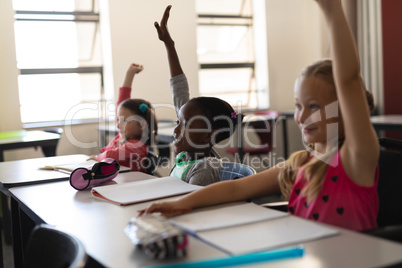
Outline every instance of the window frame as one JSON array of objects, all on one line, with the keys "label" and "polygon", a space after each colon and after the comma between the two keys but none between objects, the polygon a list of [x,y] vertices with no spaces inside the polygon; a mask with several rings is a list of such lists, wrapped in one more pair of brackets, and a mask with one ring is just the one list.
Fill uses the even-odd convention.
[{"label": "window frame", "polygon": [[[95,32],[99,32],[100,22],[100,13],[95,11],[95,2],[91,0],[92,4],[91,11],[48,11],[26,10],[15,10],[15,22],[20,21],[35,21],[64,22],[95,23]],[[104,85],[103,63],[99,65],[65,68],[19,68],[19,75],[31,75],[54,74],[99,74],[100,78],[100,97],[97,101],[100,103],[106,103]],[[62,120],[50,121],[22,122],[23,128],[31,128],[55,126],[70,124],[82,124],[99,122],[100,118],[86,118],[84,119]],[[92,41],[91,58],[93,55],[97,36],[95,33]],[[35,16],[41,16],[44,18],[35,18]],[[105,105],[101,105],[101,109],[103,110]],[[72,16],[68,19],[62,17]]]},{"label": "window frame", "polygon": [[[255,96],[258,98],[258,88],[251,86],[255,80],[255,65],[256,63],[255,58],[254,41],[253,37],[253,50],[252,48],[253,59],[252,61],[236,62],[229,62],[207,63],[199,63],[200,71],[210,69],[215,69],[219,70],[224,69],[250,68],[252,74],[249,81],[249,87],[241,91],[242,93],[247,95],[248,99],[247,103],[241,105],[241,110],[253,110],[259,108],[258,101],[256,101],[256,107],[251,107],[250,105],[251,95],[254,91]],[[199,13],[198,16],[197,27],[200,26],[245,26],[251,29],[254,25],[253,16],[215,14]],[[248,22],[244,22],[238,23],[234,22],[230,23],[218,22],[214,22],[214,20],[243,20]],[[231,92],[228,91],[221,91],[215,95],[218,95],[216,96]],[[209,18],[210,22],[203,22]],[[201,96],[204,93],[200,92]]]}]

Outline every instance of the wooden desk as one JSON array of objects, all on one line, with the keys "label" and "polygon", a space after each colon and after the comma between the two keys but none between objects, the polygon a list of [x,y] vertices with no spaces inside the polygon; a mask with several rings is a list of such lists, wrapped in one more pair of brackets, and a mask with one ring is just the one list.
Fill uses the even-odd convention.
[{"label": "wooden desk", "polygon": [[[92,197],[89,191],[77,191],[70,186],[68,182],[56,182],[47,184],[19,187],[10,189],[13,201],[12,205],[21,209],[21,214],[25,214],[36,223],[47,223],[76,236],[82,241],[88,254],[98,262],[107,267],[137,267],[159,263],[148,258],[132,244],[130,240],[123,231],[130,218],[137,215],[137,211],[147,207],[151,202],[127,206],[120,206]],[[198,259],[210,257],[225,256],[223,253],[191,237],[187,259]],[[152,176],[137,172],[131,172],[118,175],[115,179],[116,183],[152,178]],[[27,224],[26,216],[21,224]]]},{"label": "wooden desk", "polygon": [[[12,238],[11,234],[14,228],[10,213],[15,213],[15,211],[10,211],[8,207],[9,199],[9,188],[18,186],[39,184],[60,181],[66,181],[69,179],[69,175],[58,171],[46,170],[40,170],[39,167],[46,166],[53,166],[65,164],[81,163],[85,163],[89,156],[81,154],[73,155],[28,159],[13,161],[0,162],[0,191],[3,216],[3,224],[0,230],[0,239],[1,237],[1,229],[4,230],[5,243],[12,244]],[[127,167],[121,167],[120,172],[127,172],[132,171]],[[13,241],[13,247],[19,247],[19,241]],[[2,252],[2,246],[0,242],[0,256]]]},{"label": "wooden desk", "polygon": [[[137,214],[137,210],[148,207],[149,203],[145,203],[129,206],[118,206],[92,197],[89,191],[78,192],[69,186],[67,181],[45,184],[20,187],[9,189],[14,200],[13,204],[18,206],[36,222],[44,222],[55,226],[59,229],[77,236],[84,244],[89,255],[102,264],[108,267],[138,267],[144,265],[156,264],[162,262],[149,260],[144,254],[136,249],[125,235],[123,230],[130,218]],[[381,267],[402,262],[402,245],[356,232],[335,228],[341,231],[339,235],[334,236],[304,243],[306,255],[301,258],[278,261],[256,265],[256,267],[371,267]],[[191,239],[187,260],[224,256],[223,253],[195,239]],[[126,181],[133,178],[126,177],[134,173],[128,173],[123,175]]]},{"label": "wooden desk", "polygon": [[378,115],[376,116],[371,116],[370,120],[372,121],[373,126],[377,132],[382,131],[402,131],[402,115]]},{"label": "wooden desk", "polygon": [[[8,189],[17,186],[28,185],[53,181],[67,180],[70,175],[56,171],[44,170],[40,170],[39,167],[50,165],[57,165],[76,162],[83,162],[89,157],[86,155],[70,155],[68,156],[47,157],[43,158],[29,159],[13,161],[0,162],[0,194],[2,210],[2,225],[0,231],[0,239],[1,237],[1,232],[3,229],[5,244],[12,244],[12,223],[10,211],[8,206],[9,202],[9,194]],[[0,240],[0,256],[2,253],[2,244]]]},{"label": "wooden desk", "polygon": [[3,151],[6,150],[40,146],[46,157],[47,156],[56,156],[56,151],[57,143],[61,136],[60,134],[53,133],[42,131],[30,131],[20,130],[22,131],[0,132],[0,162],[4,161]]},{"label": "wooden desk", "polygon": [[0,189],[5,189],[17,186],[30,185],[34,184],[51,182],[63,180],[67,180],[70,175],[57,171],[39,169],[39,167],[48,166],[55,166],[64,164],[85,162],[89,157],[88,155],[78,154],[76,155],[72,155],[49,157],[28,159],[2,162],[0,164]]}]

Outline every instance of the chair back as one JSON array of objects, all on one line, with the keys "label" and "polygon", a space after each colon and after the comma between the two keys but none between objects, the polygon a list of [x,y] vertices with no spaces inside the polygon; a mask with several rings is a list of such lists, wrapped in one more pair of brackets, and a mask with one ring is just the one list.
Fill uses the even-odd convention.
[{"label": "chair back", "polygon": [[40,267],[44,268],[49,267],[55,268],[60,267],[84,267],[87,257],[84,247],[78,239],[64,232],[55,229],[47,225],[41,224],[34,228],[28,240],[24,258],[24,267],[28,268],[33,267]]},{"label": "chair back", "polygon": [[143,165],[146,169],[146,173],[151,175],[155,175],[154,174],[158,165],[159,159],[159,158],[154,152],[150,151],[148,151],[148,156],[142,162]]},{"label": "chair back", "polygon": [[272,150],[274,142],[274,138],[275,132],[274,134],[275,120],[279,117],[279,113],[277,111],[269,110],[267,111],[257,111],[252,115],[251,116],[255,119],[249,123],[249,126],[253,127],[254,130],[259,139],[261,145],[265,146],[269,146]]},{"label": "chair back", "polygon": [[389,226],[391,225],[402,224],[402,195],[399,193],[402,188],[402,141],[393,139],[381,138],[379,141],[382,148],[380,152],[379,165],[379,179],[377,188],[379,199],[379,211],[377,219],[377,223],[379,227]]},{"label": "chair back", "polygon": [[[275,128],[276,124],[275,120],[279,117],[279,112],[271,110],[266,111],[258,111],[251,114],[246,115],[242,123],[237,126],[238,127],[237,131],[238,135],[237,141],[238,143],[237,147],[230,147],[226,149],[226,152],[234,155],[238,154],[239,158],[239,162],[242,163],[243,159],[246,155],[256,155],[260,157],[261,155],[268,154],[274,148],[275,144]],[[244,146],[244,140],[248,140],[243,137],[246,132],[243,130],[252,128],[258,139],[258,144],[253,144],[250,146]]]},{"label": "chair back", "polygon": [[237,163],[229,162],[222,162],[222,167],[220,173],[220,180],[222,181],[226,180],[230,180],[244,177],[252,175],[256,173],[255,169],[247,165]]}]

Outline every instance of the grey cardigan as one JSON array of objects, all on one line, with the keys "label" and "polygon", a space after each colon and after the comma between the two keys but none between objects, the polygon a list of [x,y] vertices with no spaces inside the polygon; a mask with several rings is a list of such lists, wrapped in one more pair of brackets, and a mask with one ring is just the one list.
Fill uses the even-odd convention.
[{"label": "grey cardigan", "polygon": [[[220,181],[220,172],[222,165],[222,161],[215,157],[206,157],[197,161],[191,166],[186,175],[185,181],[191,184],[205,186],[212,183]],[[187,80],[185,74],[180,74],[170,79],[170,86],[177,117],[178,117],[178,113],[182,105],[189,101],[189,88]]]}]

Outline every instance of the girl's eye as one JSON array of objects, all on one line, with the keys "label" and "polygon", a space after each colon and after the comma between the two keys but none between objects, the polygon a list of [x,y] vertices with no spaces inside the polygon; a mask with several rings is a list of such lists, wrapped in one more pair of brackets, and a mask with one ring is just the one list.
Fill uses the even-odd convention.
[{"label": "girl's eye", "polygon": [[311,104],[310,107],[310,109],[319,109],[320,108],[319,105],[313,104]]}]

